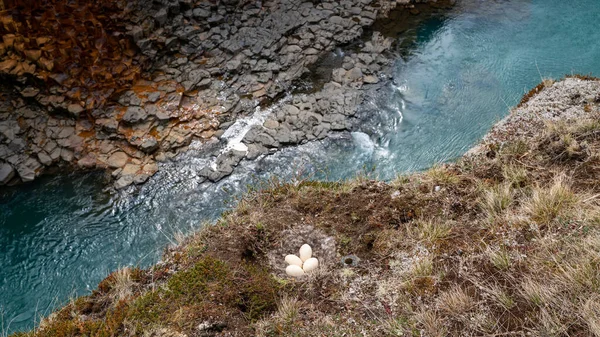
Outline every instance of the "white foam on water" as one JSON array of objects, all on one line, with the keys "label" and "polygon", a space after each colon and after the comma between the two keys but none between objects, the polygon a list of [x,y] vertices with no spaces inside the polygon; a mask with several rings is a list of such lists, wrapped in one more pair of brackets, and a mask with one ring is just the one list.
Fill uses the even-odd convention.
[{"label": "white foam on water", "polygon": [[397,91],[402,92],[407,92],[409,89],[408,85],[406,82],[400,85],[396,85],[395,87]]},{"label": "white foam on water", "polygon": [[375,157],[377,160],[382,159],[386,159],[388,160],[395,157],[396,156],[392,153],[390,151],[388,147],[378,147],[375,152]]},{"label": "white foam on water", "polygon": [[400,124],[402,123],[403,119],[403,113],[402,113],[405,109],[405,104],[403,99],[401,104],[402,106],[401,108],[397,106],[393,107],[393,110],[398,114],[398,118],[393,118],[393,124],[394,130],[397,130]]},{"label": "white foam on water", "polygon": [[373,153],[375,149],[376,145],[371,139],[368,135],[362,132],[351,132],[351,135],[354,142],[361,151],[369,155]]},{"label": "white foam on water", "polygon": [[401,109],[397,111],[400,117],[400,122],[402,121],[403,117],[402,111],[405,111],[406,109],[406,103],[404,99],[402,99],[400,100],[401,104]]},{"label": "white foam on water", "polygon": [[234,124],[229,127],[220,138],[227,140],[227,145],[222,149],[221,153],[225,153],[231,150],[239,150],[243,151],[248,149],[242,142],[243,139],[249,130],[256,125],[262,125],[269,115],[276,109],[281,108],[281,106],[291,100],[291,95],[288,95],[274,105],[273,105],[266,109],[261,109],[258,105],[255,109],[254,113],[250,116],[236,120]]}]

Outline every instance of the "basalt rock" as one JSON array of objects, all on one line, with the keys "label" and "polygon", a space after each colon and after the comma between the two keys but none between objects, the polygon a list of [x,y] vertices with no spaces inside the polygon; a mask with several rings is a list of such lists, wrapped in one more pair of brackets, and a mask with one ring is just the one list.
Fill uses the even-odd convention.
[{"label": "basalt rock", "polygon": [[147,113],[143,108],[137,106],[134,106],[127,108],[122,120],[127,123],[132,124],[138,123],[143,121],[147,118],[148,114]]},{"label": "basalt rock", "polygon": [[15,176],[15,172],[12,166],[6,163],[0,163],[0,185],[5,185],[9,183],[11,179]]},{"label": "basalt rock", "polygon": [[[106,100],[65,87],[69,76],[51,74],[56,85],[43,88],[28,80],[14,81],[0,89],[0,160],[11,167],[23,181],[35,178],[48,167],[67,164],[82,169],[97,167],[121,169],[133,159],[139,160],[140,165],[154,164],[153,153],[176,155],[194,140],[206,141],[221,134],[219,125],[250,115],[260,103],[276,103],[312,65],[338,45],[360,37],[364,28],[399,4],[394,0],[296,1],[275,0],[258,6],[253,2],[223,1],[216,3],[184,1],[159,1],[150,7],[144,0],[128,2],[128,11],[121,17],[127,30],[123,37],[132,43],[129,57],[147,56],[151,72],[143,73],[136,63],[118,66],[125,87],[113,88]],[[250,130],[244,138],[249,148],[244,158],[253,159],[283,147],[326,137],[332,132],[350,130],[365,84],[375,85],[379,80],[379,73],[387,61],[382,55],[391,45],[391,41],[375,34],[358,52],[349,53],[331,75],[331,80],[319,92],[298,96],[277,110],[265,123]],[[31,51],[26,64],[11,57],[0,64],[0,71],[25,71],[27,67],[55,68],[53,61]],[[241,159],[237,156],[218,158],[217,169],[205,171],[210,180],[217,180],[230,173]],[[119,170],[115,175],[120,189],[132,183]],[[38,165],[24,165],[28,153]],[[143,75],[132,81],[124,76]],[[136,183],[146,180],[138,177]]]},{"label": "basalt rock", "polygon": [[124,166],[127,162],[129,160],[129,156],[126,153],[122,152],[116,152],[109,157],[107,161],[108,166],[112,168],[120,168]]}]

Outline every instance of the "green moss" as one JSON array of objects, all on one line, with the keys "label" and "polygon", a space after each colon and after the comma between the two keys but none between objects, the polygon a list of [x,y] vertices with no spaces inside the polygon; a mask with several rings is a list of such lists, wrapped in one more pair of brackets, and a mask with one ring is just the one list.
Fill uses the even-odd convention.
[{"label": "green moss", "polygon": [[[58,312],[43,328],[29,334],[15,334],[14,337],[34,336],[39,337],[88,336],[107,337],[123,335],[125,322],[133,323],[136,333],[143,333],[159,326],[169,326],[181,331],[192,332],[201,321],[215,317],[228,317],[233,311],[254,322],[277,309],[277,294],[282,285],[272,277],[267,269],[250,264],[232,265],[207,255],[198,261],[190,268],[176,273],[170,277],[166,283],[130,301],[124,300],[110,305],[99,319],[88,317],[83,321],[80,316],[87,307],[87,303],[94,302],[88,297],[83,297]],[[105,282],[106,287],[110,289],[110,282]]]},{"label": "green moss", "polygon": [[[154,326],[169,324],[175,324],[184,330],[195,326],[203,319],[207,319],[218,311],[223,314],[228,310],[239,310],[251,321],[259,319],[265,314],[276,310],[277,293],[280,286],[267,270],[248,264],[235,268],[224,262],[211,257],[204,257],[191,268],[173,275],[163,287],[145,294],[134,301],[129,317],[136,325],[139,330],[143,331]],[[187,321],[183,323],[179,322],[177,311],[185,307]]]},{"label": "green moss", "polygon": [[264,268],[249,264],[245,264],[243,269],[247,274],[246,282],[243,285],[238,301],[238,306],[244,313],[247,319],[251,321],[255,321],[259,319],[266,313],[274,312],[277,308],[277,294],[281,284]]},{"label": "green moss", "polygon": [[223,294],[231,285],[231,272],[228,266],[223,262],[210,257],[205,257],[198,262],[190,269],[177,273],[170,278],[166,285],[156,290],[149,292],[133,301],[130,317],[135,321],[138,328],[143,329],[149,326],[159,325],[170,320],[169,318],[175,311],[184,306],[188,306],[208,300],[213,296]]},{"label": "green moss", "polygon": [[47,328],[43,329],[43,333],[37,335],[40,336],[48,336],[61,337],[74,336],[79,335],[80,331],[75,321],[71,320],[65,320],[67,321],[60,320],[56,320],[58,321],[52,322]]}]

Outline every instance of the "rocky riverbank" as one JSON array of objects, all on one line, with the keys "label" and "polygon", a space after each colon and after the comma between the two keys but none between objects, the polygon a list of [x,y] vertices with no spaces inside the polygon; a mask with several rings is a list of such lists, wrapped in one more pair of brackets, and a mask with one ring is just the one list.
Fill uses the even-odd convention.
[{"label": "rocky riverbank", "polygon": [[[235,210],[224,215],[214,226],[208,226],[165,252],[164,261],[146,270],[125,268],[108,276],[91,295],[76,299],[46,319],[37,330],[17,336],[129,335],[134,336],[317,336],[328,335],[415,336],[543,335],[570,336],[597,336],[600,332],[599,284],[600,240],[598,189],[600,141],[600,79],[577,77],[541,84],[504,121],[495,126],[479,146],[452,165],[437,166],[425,172],[401,176],[388,184],[363,177],[340,183],[307,181],[285,184],[274,182],[269,188],[247,195]],[[300,278],[286,277],[284,256],[296,251],[304,243],[310,244],[321,265],[317,271]]]},{"label": "rocky riverbank", "polygon": [[[258,107],[279,102],[294,87],[294,83],[337,46],[357,40],[369,26],[398,6],[415,7],[408,1],[279,1],[187,1],[154,1],[151,6],[142,1],[128,3],[120,20],[126,20],[126,36],[136,45],[138,53],[152,63],[140,78],[127,87],[118,89],[104,105],[95,105],[94,96],[72,92],[57,80],[41,83],[33,77],[41,59],[34,61],[19,54],[21,36],[5,33],[2,44],[0,70],[4,74],[0,94],[0,186],[31,181],[43,173],[58,169],[104,169],[111,173],[117,189],[144,182],[159,169],[158,162],[166,160],[185,150],[192,140],[216,142],[235,121],[252,114]],[[240,144],[231,144],[223,153],[215,154],[214,164],[202,170],[201,175],[214,182],[227,175],[244,158],[249,160],[272,152],[281,147],[324,138],[330,133],[351,129],[357,106],[361,101],[364,90],[380,81],[391,59],[383,54],[393,42],[375,31],[364,43],[359,43],[352,53],[340,57],[323,87],[312,93],[294,95],[263,121],[246,132]],[[444,1],[441,7],[451,5]]]}]

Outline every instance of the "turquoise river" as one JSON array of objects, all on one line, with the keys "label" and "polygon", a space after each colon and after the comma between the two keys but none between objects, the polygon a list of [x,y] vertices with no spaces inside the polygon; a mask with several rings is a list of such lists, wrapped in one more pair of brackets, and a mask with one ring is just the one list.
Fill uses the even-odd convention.
[{"label": "turquoise river", "polygon": [[360,108],[366,117],[360,131],[287,149],[257,161],[244,163],[229,177],[215,184],[202,183],[196,172],[208,161],[199,145],[174,161],[162,164],[161,171],[138,191],[130,195],[113,194],[104,189],[106,182],[101,173],[77,174],[44,177],[35,183],[0,189],[0,334],[31,328],[45,315],[74,296],[89,293],[111,270],[128,265],[148,266],[158,260],[165,246],[173,242],[174,234],[192,231],[215,219],[225,209],[232,206],[236,197],[249,186],[274,175],[287,180],[300,176],[334,180],[350,178],[363,170],[382,179],[392,179],[397,173],[424,169],[433,164],[457,158],[474,144],[519,101],[521,96],[545,77],[559,78],[571,73],[600,74],[600,0],[464,0],[442,16],[435,16],[396,37],[405,49],[399,49],[393,77]]}]

